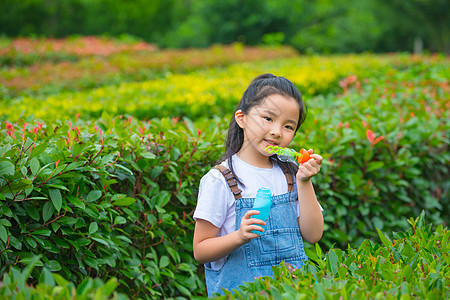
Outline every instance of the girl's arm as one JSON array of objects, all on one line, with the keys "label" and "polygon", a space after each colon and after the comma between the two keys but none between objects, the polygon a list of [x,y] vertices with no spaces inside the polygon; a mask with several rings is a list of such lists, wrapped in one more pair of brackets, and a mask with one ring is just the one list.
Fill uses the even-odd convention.
[{"label": "girl's arm", "polygon": [[299,202],[299,216],[298,221],[301,234],[304,240],[310,243],[316,243],[322,238],[324,224],[322,212],[318,203],[311,180],[311,178],[319,172],[322,161],[322,156],[315,154],[311,154],[312,159],[307,162],[300,165],[296,176],[297,182],[297,187]]},{"label": "girl's arm", "polygon": [[261,220],[251,218],[252,215],[259,214],[259,211],[253,210],[249,210],[244,216],[241,221],[240,229],[224,236],[218,237],[219,228],[218,228],[208,221],[201,219],[197,219],[194,232],[193,245],[194,258],[200,263],[205,263],[215,261],[223,258],[241,246],[251,241],[251,239],[258,237],[260,235],[250,232],[253,230],[264,232],[263,228],[253,224],[265,225],[265,222]]}]

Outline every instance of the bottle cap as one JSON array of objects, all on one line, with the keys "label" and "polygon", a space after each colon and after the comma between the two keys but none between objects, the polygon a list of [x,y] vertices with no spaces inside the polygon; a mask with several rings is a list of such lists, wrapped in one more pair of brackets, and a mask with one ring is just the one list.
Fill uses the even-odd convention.
[{"label": "bottle cap", "polygon": [[257,192],[254,205],[256,207],[261,207],[271,203],[271,190],[268,188],[263,188],[265,187],[261,188],[257,191]]},{"label": "bottle cap", "polygon": [[270,188],[262,187],[257,191],[257,193],[256,197],[269,197],[271,196],[271,192]]}]

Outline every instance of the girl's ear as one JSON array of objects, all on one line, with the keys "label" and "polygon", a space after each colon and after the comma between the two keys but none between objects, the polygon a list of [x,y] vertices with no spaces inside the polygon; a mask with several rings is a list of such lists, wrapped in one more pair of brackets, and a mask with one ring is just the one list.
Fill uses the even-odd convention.
[{"label": "girl's ear", "polygon": [[243,112],[241,110],[237,110],[235,113],[234,117],[236,122],[237,123],[239,127],[243,129],[245,127],[244,120],[245,116]]}]

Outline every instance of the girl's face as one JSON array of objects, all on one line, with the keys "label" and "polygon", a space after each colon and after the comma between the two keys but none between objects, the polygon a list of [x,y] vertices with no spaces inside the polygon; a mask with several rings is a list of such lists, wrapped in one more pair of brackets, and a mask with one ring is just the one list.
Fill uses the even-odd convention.
[{"label": "girl's face", "polygon": [[238,110],[235,115],[236,121],[244,132],[244,142],[238,154],[240,158],[247,162],[256,165],[265,166],[269,167],[268,162],[268,158],[271,154],[267,153],[266,149],[269,145],[273,145],[283,147],[287,147],[293,139],[299,118],[299,107],[296,101],[292,98],[276,94],[268,96],[260,105],[251,108],[247,115]]}]

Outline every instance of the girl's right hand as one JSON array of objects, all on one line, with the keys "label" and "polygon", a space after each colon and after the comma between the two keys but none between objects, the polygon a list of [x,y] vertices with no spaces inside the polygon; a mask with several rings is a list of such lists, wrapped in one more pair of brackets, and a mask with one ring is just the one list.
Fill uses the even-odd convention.
[{"label": "girl's right hand", "polygon": [[241,221],[241,224],[239,230],[239,235],[243,243],[244,244],[249,243],[252,239],[261,236],[258,234],[250,232],[254,230],[264,232],[264,230],[261,226],[263,226],[267,223],[259,219],[251,218],[253,215],[257,215],[261,213],[260,212],[256,210],[249,210],[243,217]]}]

